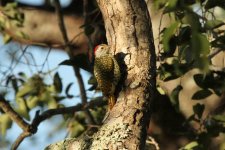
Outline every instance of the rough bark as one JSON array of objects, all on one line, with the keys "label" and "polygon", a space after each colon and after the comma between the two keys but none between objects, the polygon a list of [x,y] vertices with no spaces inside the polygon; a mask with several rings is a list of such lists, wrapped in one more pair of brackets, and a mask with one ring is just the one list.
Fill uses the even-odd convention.
[{"label": "rough bark", "polygon": [[[97,0],[98,3],[104,18],[107,38],[108,42],[112,49],[111,49],[114,53],[119,55],[119,59],[124,61],[119,64],[124,63],[121,68],[126,76],[124,79],[122,89],[118,95],[117,102],[106,118],[102,126],[96,134],[94,134],[92,138],[86,138],[87,136],[82,137],[79,139],[70,141],[66,147],[69,149],[124,149],[135,150],[140,149],[144,149],[146,137],[146,131],[149,121],[149,104],[153,97],[155,86],[155,55],[151,24],[145,1],[128,0],[120,1],[115,0],[105,1]],[[47,147],[52,150],[58,144]]]}]

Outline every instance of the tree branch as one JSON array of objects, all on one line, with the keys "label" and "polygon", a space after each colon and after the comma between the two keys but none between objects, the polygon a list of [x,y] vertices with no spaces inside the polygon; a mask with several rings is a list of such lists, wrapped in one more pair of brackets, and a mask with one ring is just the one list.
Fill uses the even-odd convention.
[{"label": "tree branch", "polygon": [[0,108],[7,114],[8,114],[11,119],[18,124],[18,126],[24,130],[24,131],[28,131],[29,127],[29,124],[25,121],[23,119],[18,113],[14,111],[14,110],[4,98],[1,94],[0,97]]},{"label": "tree branch", "polygon": [[224,51],[224,49],[219,49],[219,48],[213,51],[213,52],[209,54],[208,59],[210,60],[222,51]]},{"label": "tree branch", "polygon": [[46,111],[45,111],[41,114],[40,115],[38,110],[31,124],[27,124],[27,126],[26,131],[23,127],[23,133],[21,133],[19,137],[17,139],[12,146],[12,150],[16,150],[17,148],[20,144],[26,137],[31,136],[31,135],[36,133],[37,131],[37,129],[40,123],[47,119],[52,117],[52,116],[64,114],[73,114],[74,112],[83,111],[87,110],[92,108],[99,107],[106,105],[107,103],[108,102],[104,101],[97,99],[99,100],[93,100],[85,104],[86,105],[80,104],[75,105],[77,106],[66,107],[64,108],[50,109]]},{"label": "tree branch", "polygon": [[[63,16],[61,9],[61,6],[59,0],[55,0],[54,2],[56,11],[57,19],[58,17],[58,22],[61,33],[62,34],[65,45],[67,45],[66,50],[71,60],[72,58],[73,60],[72,48],[69,44],[69,41],[66,30],[64,23]],[[87,98],[86,94],[83,80],[80,73],[80,69],[78,67],[74,66],[73,65],[73,69],[78,81],[82,103],[84,106],[87,102]],[[86,109],[85,114],[89,123],[93,124],[97,124],[96,123],[94,119],[89,110],[87,110]]]}]

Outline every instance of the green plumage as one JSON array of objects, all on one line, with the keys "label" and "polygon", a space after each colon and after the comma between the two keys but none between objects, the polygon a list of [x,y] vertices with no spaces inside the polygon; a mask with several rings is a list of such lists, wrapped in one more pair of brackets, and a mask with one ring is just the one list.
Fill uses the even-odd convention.
[{"label": "green plumage", "polygon": [[94,48],[95,55],[94,74],[97,80],[98,84],[98,89],[100,89],[102,91],[103,95],[104,96],[108,98],[109,106],[110,110],[114,106],[116,102],[115,93],[115,89],[120,79],[120,69],[116,59],[114,57],[111,52],[110,46],[109,46],[105,44],[101,44],[97,46]]},{"label": "green plumage", "polygon": [[113,84],[114,67],[114,63],[111,57],[105,56],[101,56],[103,57],[97,58],[95,59],[94,72],[96,78],[98,83],[98,88],[102,91],[104,96],[108,96],[113,92],[111,92]]}]

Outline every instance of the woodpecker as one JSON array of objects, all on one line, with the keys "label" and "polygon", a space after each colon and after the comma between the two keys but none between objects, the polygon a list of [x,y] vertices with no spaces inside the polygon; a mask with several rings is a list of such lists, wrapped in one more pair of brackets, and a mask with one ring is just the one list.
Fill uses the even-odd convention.
[{"label": "woodpecker", "polygon": [[115,92],[116,87],[120,79],[121,73],[120,74],[120,69],[117,61],[114,56],[111,52],[110,50],[110,46],[109,46],[105,44],[101,44],[97,46],[96,46],[94,50],[95,55],[94,70],[94,75],[97,81],[98,85],[98,89],[100,89],[105,97],[108,98],[108,103],[110,111],[116,103]]}]

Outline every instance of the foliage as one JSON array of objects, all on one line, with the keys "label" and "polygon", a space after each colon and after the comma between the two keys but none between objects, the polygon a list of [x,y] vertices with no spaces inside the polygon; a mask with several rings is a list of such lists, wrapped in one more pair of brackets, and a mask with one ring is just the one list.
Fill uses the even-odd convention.
[{"label": "foliage", "polygon": [[[12,40],[12,37],[10,35],[10,29],[14,27],[21,27],[23,26],[24,18],[24,14],[18,9],[17,4],[18,3],[9,3],[4,7],[0,7],[0,32],[2,32],[4,38],[3,39],[6,44]],[[20,31],[16,31],[16,36],[20,38],[24,38],[26,39],[29,37],[26,34]]]},{"label": "foliage", "polygon": [[[213,94],[220,96],[224,93],[225,82],[224,69],[222,68],[219,69],[213,66],[212,59],[219,52],[224,50],[225,41],[224,38],[225,34],[224,21],[220,16],[214,14],[215,11],[220,11],[225,12],[225,1],[203,0],[193,0],[189,1],[183,0],[158,0],[154,2],[156,8],[163,11],[163,16],[170,16],[171,20],[173,20],[171,24],[161,30],[159,37],[160,37],[160,41],[158,58],[160,62],[160,65],[158,70],[158,74],[161,80],[168,81],[182,77],[188,72],[194,69],[199,69],[198,73],[193,76],[194,81],[201,89],[192,95],[192,100],[203,100]],[[188,123],[193,122],[199,125],[199,129],[190,136],[193,141],[181,149],[183,150],[204,149],[208,149],[207,147],[213,137],[217,137],[220,133],[224,133],[225,129],[224,122],[224,116],[219,116],[220,120],[216,120],[214,115],[208,115],[204,120],[203,113],[205,108],[203,104],[198,104],[193,107],[194,114],[188,119]],[[179,94],[183,87],[179,84],[172,92],[170,96],[170,100],[177,110],[179,110]]]},{"label": "foliage", "polygon": [[[187,134],[177,133],[187,137],[190,141],[190,143],[180,148],[182,150],[196,150],[207,149],[214,137],[218,137],[220,133],[225,133],[225,118],[224,114],[211,114],[204,117],[205,105],[201,104],[202,100],[214,94],[220,96],[224,93],[225,87],[225,75],[224,68],[215,68],[212,64],[212,58],[219,52],[224,50],[225,40],[224,20],[219,17],[214,15],[214,11],[219,10],[225,12],[225,0],[156,0],[154,3],[156,9],[163,11],[163,16],[170,16],[172,23],[164,28],[160,28],[160,33],[159,37],[160,43],[159,47],[158,60],[160,64],[158,70],[159,79],[165,82],[181,78],[188,72],[194,69],[198,69],[198,73],[193,76],[193,80],[200,89],[190,97],[198,103],[193,106],[193,114],[182,124],[193,124],[197,126],[197,130],[191,131]],[[53,72],[51,81],[46,79],[46,72],[36,72],[30,76],[20,71],[20,73],[8,75],[4,86],[13,88],[15,101],[10,101],[10,104],[17,113],[27,121],[31,121],[32,116],[30,112],[35,109],[39,109],[43,112],[49,109],[66,107],[61,102],[66,99],[71,99],[77,97],[71,89],[74,84],[73,81],[67,85],[64,84],[58,72]],[[8,32],[8,28],[13,26],[22,27],[25,18],[18,8],[16,3],[10,3],[5,6],[0,8],[0,32],[3,32],[4,42],[6,43],[10,42],[12,38]],[[80,111],[73,114],[69,114],[63,115],[63,127],[66,126],[69,137],[77,137],[91,127],[88,122],[84,112]],[[90,72],[94,71],[87,55],[80,54],[71,59],[63,61],[59,65],[75,66]],[[183,89],[183,85],[177,85],[168,96],[172,105],[177,113],[180,113],[180,103],[179,94]],[[4,137],[7,133],[7,129],[10,129],[13,123],[9,116],[0,110],[0,132]],[[105,107],[94,108],[90,110],[91,114],[97,123],[101,122],[106,111]],[[91,23],[86,22],[81,28],[84,28],[85,35],[90,36],[95,31]],[[97,86],[96,79],[92,76],[87,83],[92,86],[84,92],[95,91]],[[90,101],[95,100],[102,100],[102,97],[94,96],[87,99]],[[29,38],[25,33],[21,32],[17,35],[21,38]],[[168,94],[158,85],[159,92],[163,94]],[[172,121],[175,121],[174,117]]]},{"label": "foliage", "polygon": [[[60,108],[65,108],[63,101],[79,97],[81,95],[75,96],[71,89],[75,83],[71,81],[67,86],[63,82],[58,72],[55,72],[55,69],[50,68],[46,73],[42,71],[45,64],[48,58],[47,55],[45,62],[42,64],[41,71],[33,72],[31,76],[27,75],[22,68],[20,73],[16,74],[10,71],[14,71],[13,63],[20,64],[22,59],[27,59],[26,55],[30,55],[35,64],[32,66],[28,61],[27,66],[29,69],[33,67],[37,70],[36,58],[34,58],[33,54],[27,52],[27,48],[23,49],[21,45],[22,54],[17,58],[17,50],[12,56],[12,63],[6,72],[0,70],[1,78],[1,86],[4,86],[6,90],[1,91],[1,95],[7,96],[12,94],[12,92],[8,92],[12,89],[14,94],[13,99],[9,104],[25,121],[31,122],[34,117],[35,116],[31,116],[31,111],[38,110],[36,113],[40,112],[44,112],[48,110]],[[23,27],[25,18],[17,3],[12,3],[8,2],[5,6],[0,6],[0,31],[4,39],[4,44],[10,43],[13,38],[28,39],[28,36],[24,33],[20,32],[16,33],[16,37],[11,37],[11,33],[15,26],[17,28]],[[58,122],[61,128],[67,128],[68,133],[68,137],[76,137],[83,133],[83,132],[91,127],[88,121],[84,112],[78,112],[75,114],[67,114],[63,115],[62,123]],[[88,59],[87,55],[79,54],[72,59],[63,61],[59,65],[75,66],[81,69],[83,69],[89,72],[93,70]],[[0,108],[0,137],[4,138],[7,133],[7,129],[11,129],[13,122],[7,113],[4,113]],[[93,109],[90,109],[90,113],[96,122],[97,123],[101,122],[105,113],[105,107],[99,108],[97,107]],[[87,23],[80,27],[85,29],[85,34],[90,37],[94,30],[91,24]],[[92,87],[88,90],[92,91],[96,89],[96,81],[91,78],[92,82],[89,83]],[[87,98],[88,101],[95,100],[102,101],[102,97],[95,96]],[[51,77],[49,80],[49,75]]]}]

